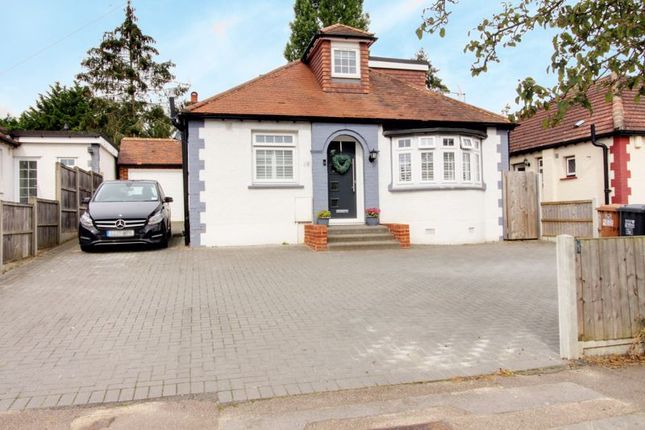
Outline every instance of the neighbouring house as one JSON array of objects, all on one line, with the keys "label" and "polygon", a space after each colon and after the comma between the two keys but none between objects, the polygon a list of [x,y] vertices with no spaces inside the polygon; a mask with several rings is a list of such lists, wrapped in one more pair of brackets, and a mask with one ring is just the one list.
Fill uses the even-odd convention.
[{"label": "neighbouring house", "polygon": [[72,167],[77,166],[85,170],[102,173],[104,180],[116,179],[116,161],[118,150],[100,134],[89,132],[55,131],[21,131],[7,132],[0,132],[0,167],[0,199],[9,201],[26,202],[32,196],[48,199],[56,199],[56,162]]},{"label": "neighbouring house", "polygon": [[0,200],[13,200],[15,181],[13,176],[14,166],[13,155],[15,150],[19,145],[17,141],[11,136],[7,130],[0,128]]},{"label": "neighbouring house", "polygon": [[191,103],[180,115],[186,156],[185,173],[188,184],[186,196],[189,216],[186,222],[187,240],[194,246],[207,246],[303,243],[303,224],[314,222],[318,211],[328,209],[333,214],[329,224],[365,224],[365,208],[381,208],[381,223],[409,224],[411,243],[457,244],[499,240],[502,235],[502,207],[501,176],[507,161],[507,137],[512,125],[506,118],[426,89],[427,62],[369,56],[370,46],[377,40],[373,34],[338,24],[320,30],[311,41],[302,58],[201,102],[193,92]]},{"label": "neighbouring house", "polygon": [[165,195],[173,197],[171,205],[171,221],[184,221],[184,213],[183,197],[184,191],[182,169],[182,152],[181,141],[174,139],[136,138],[123,138],[121,142],[118,160],[118,173],[119,179],[149,179],[158,181],[164,190]]},{"label": "neighbouring house", "polygon": [[555,127],[545,128],[543,124],[549,113],[543,110],[523,122],[510,133],[510,162],[513,169],[533,171],[541,174],[541,200],[546,201],[563,201],[595,199],[598,204],[604,203],[604,182],[603,149],[592,145],[590,126],[595,125],[596,141],[608,147],[608,166],[610,203],[622,204],[631,203],[645,203],[645,103],[639,103],[634,100],[635,91],[625,91],[621,97],[615,97],[610,102],[605,99],[606,87],[600,83],[590,89],[588,96],[591,103],[592,112],[582,107],[574,107],[567,112],[565,118]]}]

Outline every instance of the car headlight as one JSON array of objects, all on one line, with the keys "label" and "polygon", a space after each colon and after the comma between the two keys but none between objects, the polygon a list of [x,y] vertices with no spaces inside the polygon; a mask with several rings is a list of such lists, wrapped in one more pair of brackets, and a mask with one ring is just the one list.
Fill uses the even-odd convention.
[{"label": "car headlight", "polygon": [[88,212],[84,212],[82,216],[80,217],[80,221],[81,225],[89,229],[94,229],[93,221],[91,217]]},{"label": "car headlight", "polygon": [[158,211],[149,218],[148,223],[150,225],[158,224],[163,221],[164,218],[163,211]]}]

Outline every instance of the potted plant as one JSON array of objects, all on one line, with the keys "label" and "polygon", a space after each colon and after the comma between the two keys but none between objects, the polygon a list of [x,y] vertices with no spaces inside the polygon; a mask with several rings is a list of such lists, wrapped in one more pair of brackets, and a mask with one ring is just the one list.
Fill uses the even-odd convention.
[{"label": "potted plant", "polygon": [[330,224],[329,223],[329,219],[331,218],[331,212],[328,210],[320,210],[317,214],[317,224],[326,225]]},{"label": "potted plant", "polygon": [[366,216],[366,224],[374,226],[379,224],[379,220],[380,210],[379,208],[368,208],[365,210]]}]

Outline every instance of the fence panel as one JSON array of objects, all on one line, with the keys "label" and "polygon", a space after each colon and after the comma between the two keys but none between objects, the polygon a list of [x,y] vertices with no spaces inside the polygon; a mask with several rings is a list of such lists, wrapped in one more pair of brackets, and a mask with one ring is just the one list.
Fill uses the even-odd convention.
[{"label": "fence panel", "polygon": [[505,233],[505,239],[510,240],[538,239],[539,235],[538,190],[538,176],[532,172],[505,172],[503,179],[503,185],[504,193],[503,197],[504,207]]},{"label": "fence panel", "polygon": [[542,224],[542,237],[554,237],[562,234],[566,234],[581,238],[589,238],[594,237],[594,209],[595,205],[593,200],[583,200],[579,201],[567,201],[545,202],[541,202]]},{"label": "fence panel", "polygon": [[59,244],[60,238],[60,233],[59,229],[60,225],[60,206],[58,201],[42,199],[36,199],[37,233],[37,246],[38,250],[50,248]]},{"label": "fence panel", "polygon": [[0,236],[2,249],[0,253],[0,263],[5,263],[21,259],[35,254],[33,235],[33,227],[34,223],[33,212],[33,206],[30,204],[25,204],[1,201],[0,204]]},{"label": "fence panel", "polygon": [[77,186],[77,180],[78,174],[76,169],[65,166],[57,162],[56,166],[57,176],[56,174],[57,183],[57,199],[60,203],[61,240],[66,240],[73,236],[77,233],[78,223],[78,196],[79,192]]},{"label": "fence panel", "polygon": [[576,271],[579,288],[578,299],[582,305],[582,315],[578,316],[579,339],[586,341],[596,341],[622,339],[634,337],[642,327],[645,316],[645,237],[616,237],[618,238],[583,239],[577,240],[577,252],[581,255],[576,261]]}]

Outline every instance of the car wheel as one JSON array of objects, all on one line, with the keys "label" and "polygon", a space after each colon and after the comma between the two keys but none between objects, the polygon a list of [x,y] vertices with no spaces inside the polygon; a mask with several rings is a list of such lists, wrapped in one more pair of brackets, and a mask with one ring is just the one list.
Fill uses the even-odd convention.
[{"label": "car wheel", "polygon": [[164,237],[164,239],[160,242],[159,247],[159,248],[163,249],[168,248],[169,242],[169,241],[168,237]]},{"label": "car wheel", "polygon": [[88,245],[80,245],[81,250],[84,252],[89,253],[93,251],[93,247]]}]

